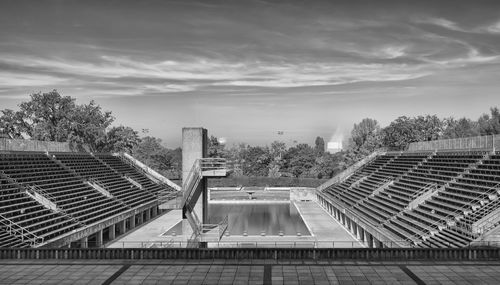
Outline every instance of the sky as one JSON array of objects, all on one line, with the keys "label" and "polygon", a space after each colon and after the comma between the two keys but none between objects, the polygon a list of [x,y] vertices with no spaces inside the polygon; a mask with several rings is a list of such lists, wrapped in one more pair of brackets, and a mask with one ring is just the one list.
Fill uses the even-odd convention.
[{"label": "sky", "polygon": [[241,0],[221,1],[211,0],[143,1],[1,0],[0,5],[0,109],[16,109],[18,104],[29,99],[29,94],[57,89],[61,95],[77,98],[77,102],[84,103],[94,100],[116,117],[115,125],[127,125],[137,130],[148,129],[147,134],[161,138],[169,148],[181,145],[181,127],[206,127],[211,135],[226,138],[228,144],[244,142],[251,144],[265,145],[275,140],[312,144],[318,135],[328,140],[338,140],[348,133],[354,124],[367,117],[376,119],[383,127],[401,115],[436,114],[441,117],[468,117],[474,120],[494,106],[500,106],[500,1],[355,1],[287,1]]}]

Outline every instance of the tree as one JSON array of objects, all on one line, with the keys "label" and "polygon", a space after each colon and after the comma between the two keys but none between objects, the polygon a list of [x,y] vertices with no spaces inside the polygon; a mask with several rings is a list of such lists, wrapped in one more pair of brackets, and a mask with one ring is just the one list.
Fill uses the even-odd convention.
[{"label": "tree", "polygon": [[114,120],[114,118],[109,111],[103,111],[102,108],[93,101],[92,100],[89,104],[79,105],[75,107],[71,110],[70,121],[68,129],[68,141],[75,144],[80,144],[89,146],[90,150],[98,152],[107,150],[108,149],[112,149],[112,146],[107,146],[107,128],[111,125]]},{"label": "tree", "polygon": [[23,122],[19,112],[15,112],[9,109],[1,110],[3,116],[0,116],[0,133],[4,134],[8,137],[14,139],[23,139]]},{"label": "tree", "polygon": [[316,156],[322,156],[325,152],[325,142],[323,138],[318,136],[315,141],[315,147],[314,149]]},{"label": "tree", "polygon": [[295,177],[308,177],[309,171],[315,164],[315,156],[313,148],[307,144],[299,144],[296,146],[290,148],[287,152],[284,157],[285,161],[285,169]]},{"label": "tree", "polygon": [[173,179],[180,179],[182,172],[182,152],[180,148],[174,149],[169,149],[162,145],[161,139],[149,136],[148,136],[141,139],[139,143],[132,150],[133,156],[153,169]]},{"label": "tree", "polygon": [[140,140],[138,134],[138,132],[129,127],[120,126],[118,127],[114,127],[109,130],[106,136],[106,147],[101,151],[114,152],[124,152],[131,153],[133,148],[139,144]]},{"label": "tree", "polygon": [[225,157],[225,153],[224,150],[225,146],[219,142],[218,138],[214,136],[210,136],[210,138],[208,140],[208,157],[215,158],[221,158]]},{"label": "tree", "polygon": [[464,117],[456,121],[454,118],[447,118],[442,121],[445,126],[442,137],[443,139],[460,138],[466,137],[475,136],[479,135],[478,128],[478,123],[469,119]]},{"label": "tree", "polygon": [[18,127],[21,131],[25,133],[32,139],[47,141],[66,141],[69,135],[68,130],[72,120],[71,116],[75,108],[75,99],[68,96],[62,96],[55,90],[50,92],[41,94],[41,92],[30,95],[31,100],[20,104],[20,110],[17,116],[20,119]]},{"label": "tree", "polygon": [[491,114],[492,115],[484,114],[478,119],[478,131],[480,135],[485,135],[500,134],[500,112],[498,108],[497,107],[493,107],[489,109]]}]

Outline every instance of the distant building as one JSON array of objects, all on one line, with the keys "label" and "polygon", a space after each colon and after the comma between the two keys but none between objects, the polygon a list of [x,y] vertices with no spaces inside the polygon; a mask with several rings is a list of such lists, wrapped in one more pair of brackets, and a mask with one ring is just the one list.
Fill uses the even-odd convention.
[{"label": "distant building", "polygon": [[328,142],[327,147],[327,151],[332,154],[338,152],[342,150],[342,142],[334,142],[330,141],[332,142]]}]

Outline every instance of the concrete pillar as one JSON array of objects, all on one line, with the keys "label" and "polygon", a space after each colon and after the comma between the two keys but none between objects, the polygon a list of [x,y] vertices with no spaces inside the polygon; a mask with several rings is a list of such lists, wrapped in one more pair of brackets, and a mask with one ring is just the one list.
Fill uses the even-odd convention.
[{"label": "concrete pillar", "polygon": [[364,229],[360,226],[358,224],[358,233],[360,241],[364,242],[365,240],[365,233]]},{"label": "concrete pillar", "polygon": [[114,224],[110,226],[108,230],[108,236],[109,240],[114,240],[115,238],[116,225]]},{"label": "concrete pillar", "polygon": [[345,227],[346,223],[346,218],[344,214],[341,214],[342,218],[342,223]]},{"label": "concrete pillar", "polygon": [[364,232],[367,234],[367,238],[368,246],[369,248],[373,248],[373,236],[371,234]]},{"label": "concrete pillar", "polygon": [[152,217],[156,217],[158,214],[158,207],[154,207],[152,210]]},{"label": "concrete pillar", "polygon": [[81,246],[81,248],[88,248],[88,237],[85,237],[80,240]]},{"label": "concrete pillar", "polygon": [[149,221],[151,218],[151,210],[153,209],[149,209],[147,210],[146,211],[146,221]]},{"label": "concrete pillar", "polygon": [[102,247],[103,243],[103,231],[101,230],[97,232],[96,233],[96,247]]},{"label": "concrete pillar", "polygon": [[126,231],[126,219],[117,223],[118,227],[118,231],[120,235],[124,234]]},{"label": "concrete pillar", "polygon": [[[182,128],[182,173],[183,181],[186,181],[192,167],[196,160],[202,158],[206,157],[208,145],[208,134],[206,129],[200,128]],[[198,187],[202,187],[202,192],[194,208],[202,223],[206,223],[208,219],[208,205],[207,196],[206,179],[202,179]]]},{"label": "concrete pillar", "polygon": [[135,215],[134,215],[130,217],[130,221],[129,226],[130,224],[130,230],[135,228]]},{"label": "concrete pillar", "polygon": [[141,225],[143,223],[144,219],[143,220],[144,213],[142,212],[138,214],[137,217],[137,221],[138,225]]}]

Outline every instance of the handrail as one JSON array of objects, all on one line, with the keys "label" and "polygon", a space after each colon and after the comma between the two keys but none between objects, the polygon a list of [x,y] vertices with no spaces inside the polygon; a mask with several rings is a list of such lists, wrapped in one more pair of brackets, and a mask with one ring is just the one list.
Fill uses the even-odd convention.
[{"label": "handrail", "polygon": [[415,199],[428,191],[433,188],[436,189],[438,185],[439,184],[431,182],[427,184],[426,185],[416,192],[412,193],[414,194],[409,195],[409,198]]},{"label": "handrail", "polygon": [[38,236],[27,229],[8,218],[0,214],[0,223],[4,225],[7,229],[7,232],[11,235],[16,235],[12,233],[16,233],[20,235],[23,243],[26,239],[30,241],[30,245],[32,246],[36,246],[44,242],[44,238]]},{"label": "handrail", "polygon": [[30,191],[31,189],[31,193],[37,193],[42,196],[46,199],[50,201],[54,204],[56,208],[55,211],[59,213],[67,218],[72,221],[82,226],[84,226],[84,224],[80,221],[66,212],[66,210],[59,206],[57,206],[56,200],[54,196],[53,196],[45,190],[38,186],[34,184],[20,184],[27,190],[25,191]]},{"label": "handrail", "polygon": [[[451,217],[453,218],[446,218],[445,220],[441,220],[441,219],[426,227],[433,228],[440,226],[438,225],[443,225],[443,221],[444,223],[444,228],[448,229],[452,227],[449,223],[453,220],[458,221],[457,219],[460,215],[460,213],[465,214],[466,210],[467,210],[468,206],[475,204],[475,202],[479,202],[479,203],[484,199],[480,198],[477,198],[473,200],[467,205],[455,210],[456,211],[452,211],[451,215],[446,215]],[[489,195],[492,189],[497,189],[500,184],[500,183],[490,188],[481,194],[485,194]],[[418,234],[411,236],[418,239],[421,236]]]},{"label": "handrail", "polygon": [[377,157],[377,156],[385,154],[387,152],[386,149],[380,149],[373,152],[372,153],[361,160],[350,166],[346,169],[329,180],[321,185],[317,187],[317,191],[322,191],[331,186],[340,183],[362,167],[364,165],[368,163]]},{"label": "handrail", "polygon": [[[182,188],[154,170],[149,167],[145,164],[140,161],[127,153],[119,153],[118,156],[124,161],[131,166],[139,170],[145,174],[150,178],[151,178],[161,184],[164,184],[178,191],[182,191]],[[117,154],[112,154],[115,155]]]},{"label": "handrail", "polygon": [[500,143],[500,137],[493,135],[489,135],[485,136],[480,136],[460,138],[429,141],[413,142],[408,145],[408,151],[413,152],[417,151],[440,150],[491,150],[495,151],[495,147]]}]

